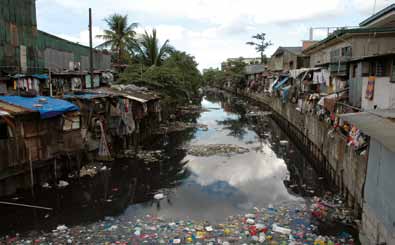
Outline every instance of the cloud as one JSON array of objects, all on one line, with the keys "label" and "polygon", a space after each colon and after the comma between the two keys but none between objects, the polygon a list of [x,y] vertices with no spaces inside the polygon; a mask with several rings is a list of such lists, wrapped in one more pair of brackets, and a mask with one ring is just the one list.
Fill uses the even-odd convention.
[{"label": "cloud", "polygon": [[302,19],[308,18],[338,11],[342,4],[342,0],[308,0],[294,1],[280,0],[272,1],[252,0],[248,1],[240,0],[218,0],[214,1],[210,0],[172,0],[164,1],[150,0],[138,1],[112,0],[90,0],[86,1],[74,0],[39,0],[40,4],[46,4],[59,5],[65,8],[78,12],[87,11],[88,8],[92,6],[95,13],[104,17],[115,11],[126,12],[139,12],[169,17],[181,17],[198,21],[207,22],[215,24],[225,25],[231,23],[235,23],[240,20],[248,19],[256,24],[266,24],[276,22],[281,22],[289,20]]},{"label": "cloud", "polygon": [[[89,30],[87,29],[80,32],[79,35],[74,35],[58,33],[53,33],[56,35],[67,40],[78,43],[84,45],[89,46]],[[99,45],[104,42],[103,41],[102,39],[96,37],[97,35],[101,35],[103,33],[103,29],[99,27],[93,27],[92,30],[93,42],[92,42],[94,47]]]},{"label": "cloud", "polygon": [[[161,41],[168,39],[172,45],[195,56],[200,69],[210,66],[218,67],[222,61],[229,57],[251,57],[258,56],[255,52],[253,47],[245,45],[252,35],[259,32],[265,32],[270,40],[275,44],[267,49],[267,54],[271,54],[279,46],[290,46],[301,45],[300,40],[308,38],[308,28],[316,26],[355,25],[373,12],[373,1],[359,0],[344,1],[340,0],[302,0],[298,1],[286,0],[272,0],[268,1],[258,0],[170,0],[166,1],[150,0],[139,1],[131,0],[37,0],[38,11],[42,10],[40,17],[45,27],[45,20],[51,25],[49,16],[55,13],[60,16],[64,15],[64,19],[72,19],[74,24],[78,24],[79,20],[86,21],[88,7],[92,7],[94,16],[94,35],[99,34],[106,26],[102,19],[114,13],[128,14],[130,19],[140,23],[139,32],[156,28]],[[89,41],[87,29],[82,26],[83,30],[75,30],[73,26],[63,25],[62,32],[55,30],[46,30],[54,34],[58,34],[67,39],[87,45]],[[392,0],[377,0],[376,11],[392,3]],[[315,33],[316,37],[321,38],[325,37],[325,33],[318,30]],[[96,37],[94,41],[95,46],[101,43]]]},{"label": "cloud", "polygon": [[352,4],[358,12],[360,12],[365,15],[370,15],[377,12],[378,11],[389,5],[394,3],[394,1],[392,0],[378,0],[374,1],[360,0],[351,0]]}]

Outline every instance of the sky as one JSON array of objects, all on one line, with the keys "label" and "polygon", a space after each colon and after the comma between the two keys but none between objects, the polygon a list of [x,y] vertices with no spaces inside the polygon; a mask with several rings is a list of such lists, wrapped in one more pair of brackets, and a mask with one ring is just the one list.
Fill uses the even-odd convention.
[{"label": "sky", "polygon": [[[264,52],[269,56],[280,46],[301,46],[302,40],[309,39],[309,27],[328,27],[357,26],[360,22],[379,10],[395,2],[395,0],[250,0],[103,0],[36,0],[38,29],[85,45],[89,45],[88,22],[88,9],[92,7],[93,15],[93,34],[97,35],[107,28],[104,19],[114,13],[128,15],[130,23],[135,22],[139,24],[137,31],[141,33],[145,30],[157,29],[158,35],[162,42],[168,39],[173,46],[194,56],[199,64],[199,69],[211,67],[219,67],[221,62],[232,57],[259,57],[252,46],[245,45],[255,33],[266,33],[267,39],[274,43]],[[314,34],[314,39],[321,39],[325,37],[325,31],[317,30]],[[100,44],[102,40],[94,38],[94,45]]]}]

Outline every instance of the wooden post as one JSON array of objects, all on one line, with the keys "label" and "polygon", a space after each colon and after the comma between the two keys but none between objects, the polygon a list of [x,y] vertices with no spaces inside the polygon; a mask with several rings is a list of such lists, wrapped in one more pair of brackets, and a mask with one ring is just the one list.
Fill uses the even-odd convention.
[{"label": "wooden post", "polygon": [[51,72],[51,68],[49,68],[49,73],[48,71],[49,75],[48,75],[50,90],[50,97],[53,97],[53,90],[52,79]]},{"label": "wooden post", "polygon": [[55,157],[54,162],[54,175],[55,181],[57,184],[57,160]]},{"label": "wooden post", "polygon": [[94,70],[93,59],[93,46],[92,29],[92,10],[93,9],[89,8],[89,67],[91,78],[91,84],[93,88],[93,74]]},{"label": "wooden post", "polygon": [[32,158],[30,148],[29,151],[29,157],[30,171],[31,187],[31,191],[33,198],[34,196],[34,176],[33,171]]}]

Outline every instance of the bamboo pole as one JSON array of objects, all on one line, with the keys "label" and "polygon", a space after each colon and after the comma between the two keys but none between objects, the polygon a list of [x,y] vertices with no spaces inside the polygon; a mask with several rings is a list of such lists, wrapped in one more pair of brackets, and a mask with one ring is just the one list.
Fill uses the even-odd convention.
[{"label": "bamboo pole", "polygon": [[18,203],[6,202],[0,201],[0,204],[9,205],[16,206],[25,207],[39,209],[50,210],[52,211],[53,209],[51,208],[39,206],[33,205],[24,204]]}]

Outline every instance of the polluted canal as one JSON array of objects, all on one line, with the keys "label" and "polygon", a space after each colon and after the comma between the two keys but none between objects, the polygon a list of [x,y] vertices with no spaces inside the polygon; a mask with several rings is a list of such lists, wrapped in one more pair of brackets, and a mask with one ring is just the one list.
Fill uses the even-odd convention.
[{"label": "polluted canal", "polygon": [[66,183],[61,188],[46,184],[36,192],[34,200],[28,192],[1,199],[3,201],[27,203],[54,209],[47,210],[8,206],[1,206],[0,243],[19,244],[181,244],[312,244],[316,245],[357,244],[357,232],[354,228],[354,220],[344,206],[341,197],[327,185],[324,178],[316,174],[310,163],[271,118],[270,113],[257,105],[225,94],[206,94],[202,101],[202,111],[194,114],[185,114],[183,124],[196,125],[182,130],[158,134],[140,150],[136,157],[119,159],[110,165],[96,164],[84,167],[79,178],[70,174],[64,177]]}]

